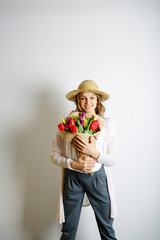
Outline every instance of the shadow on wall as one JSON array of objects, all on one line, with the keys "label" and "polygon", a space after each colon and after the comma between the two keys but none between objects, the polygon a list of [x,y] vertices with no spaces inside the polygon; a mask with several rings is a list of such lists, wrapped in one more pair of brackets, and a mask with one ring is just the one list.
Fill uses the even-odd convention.
[{"label": "shadow on wall", "polygon": [[57,123],[62,114],[57,107],[58,97],[58,93],[57,89],[52,90],[46,89],[42,91],[34,94],[36,99],[38,98],[38,107],[37,116],[29,127],[23,133],[16,137],[16,175],[20,176],[20,172],[24,174],[24,187],[23,191],[24,195],[24,206],[22,223],[24,232],[30,240],[36,240],[49,239],[45,236],[51,228],[53,232],[52,239],[58,239],[58,235],[60,231],[60,226],[56,220],[59,186],[60,168],[54,165],[51,161],[50,157],[52,140],[57,130]]}]

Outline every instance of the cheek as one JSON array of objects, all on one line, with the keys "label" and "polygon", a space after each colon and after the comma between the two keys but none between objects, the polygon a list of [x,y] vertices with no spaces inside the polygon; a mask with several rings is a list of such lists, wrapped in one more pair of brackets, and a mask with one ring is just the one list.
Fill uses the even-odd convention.
[{"label": "cheek", "polygon": [[97,106],[97,101],[96,102],[95,100],[94,105]]},{"label": "cheek", "polygon": [[83,105],[83,101],[80,101],[80,105]]},{"label": "cheek", "polygon": [[82,107],[84,106],[84,101],[80,101],[79,103],[81,108]]}]

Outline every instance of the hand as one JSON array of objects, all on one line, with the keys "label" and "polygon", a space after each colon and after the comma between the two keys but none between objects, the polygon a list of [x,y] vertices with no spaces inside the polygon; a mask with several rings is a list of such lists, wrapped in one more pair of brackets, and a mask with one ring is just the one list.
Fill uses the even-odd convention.
[{"label": "hand", "polygon": [[91,172],[91,168],[92,170],[95,166],[95,160],[92,158],[88,157],[85,155],[80,157],[76,160],[71,162],[71,166],[74,170],[75,169],[86,172]]},{"label": "hand", "polygon": [[99,155],[100,155],[99,151],[96,150],[96,148],[95,143],[94,143],[92,138],[94,137],[92,136],[90,136],[89,139],[89,143],[86,142],[81,136],[77,135],[76,135],[73,140],[73,144],[76,149],[77,150],[82,153],[90,156],[96,159],[98,159]]}]

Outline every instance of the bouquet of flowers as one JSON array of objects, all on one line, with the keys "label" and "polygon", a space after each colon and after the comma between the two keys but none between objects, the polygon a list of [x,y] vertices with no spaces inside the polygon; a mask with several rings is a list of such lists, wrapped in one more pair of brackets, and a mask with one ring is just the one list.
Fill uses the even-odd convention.
[{"label": "bouquet of flowers", "polygon": [[[58,127],[61,132],[62,137],[74,147],[74,146],[72,143],[73,138],[77,135],[79,135],[85,140],[88,142],[89,142],[89,138],[92,134],[93,136],[93,143],[95,144],[97,138],[103,126],[103,121],[97,119],[97,117],[93,115],[87,114],[84,112],[72,112],[69,116],[61,120],[63,121],[58,125]],[[77,156],[77,157],[82,156],[84,155],[76,150]],[[87,156],[87,158],[90,158],[90,156]],[[91,173],[93,176],[92,170]]]}]

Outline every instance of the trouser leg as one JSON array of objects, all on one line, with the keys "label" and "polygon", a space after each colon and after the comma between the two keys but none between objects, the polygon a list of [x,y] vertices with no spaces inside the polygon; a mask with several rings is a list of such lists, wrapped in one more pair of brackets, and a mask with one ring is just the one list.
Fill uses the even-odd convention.
[{"label": "trouser leg", "polygon": [[64,182],[63,201],[64,205],[65,221],[63,224],[62,229],[62,235],[60,239],[63,240],[74,240],[76,235],[81,209],[82,204],[84,195],[84,190],[79,177],[78,178],[79,174],[73,171],[66,169],[65,168],[64,175]]},{"label": "trouser leg", "polygon": [[86,190],[87,195],[90,201],[92,207],[94,211],[98,227],[101,237],[102,240],[117,240],[115,236],[115,232],[112,226],[113,222],[113,218],[110,218],[110,201],[108,191],[107,181],[106,177],[103,166],[99,171],[95,172],[92,178],[90,178],[90,184],[89,184]]}]

